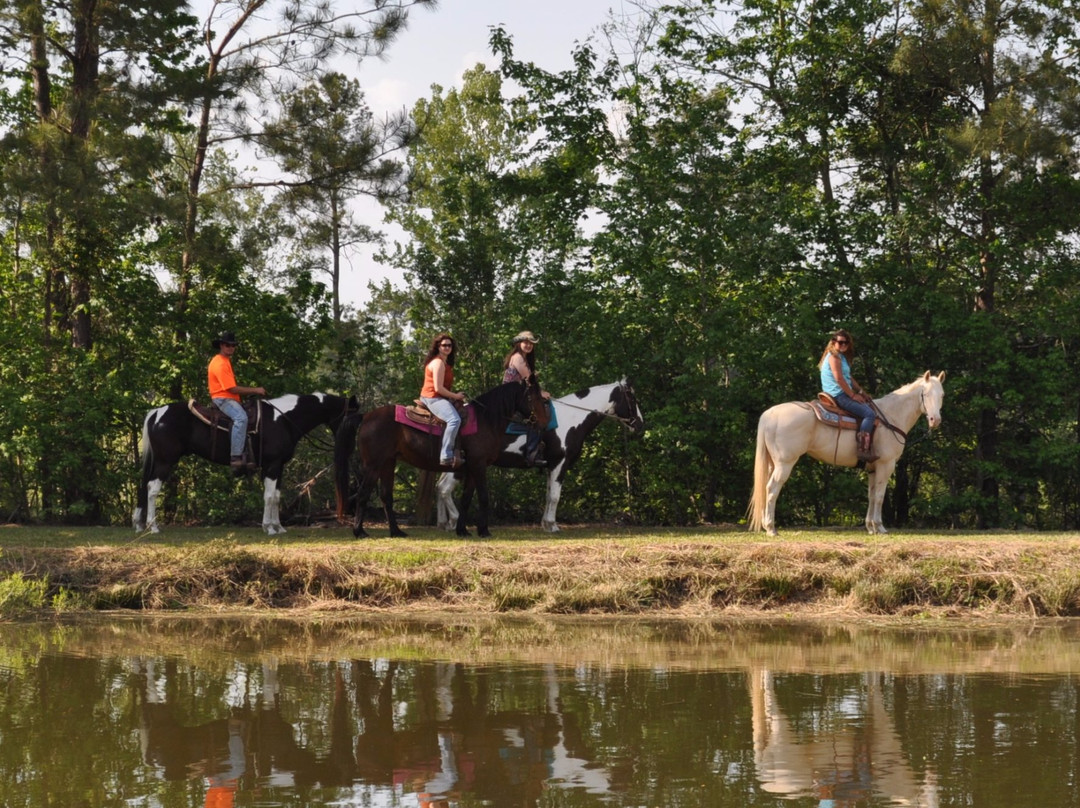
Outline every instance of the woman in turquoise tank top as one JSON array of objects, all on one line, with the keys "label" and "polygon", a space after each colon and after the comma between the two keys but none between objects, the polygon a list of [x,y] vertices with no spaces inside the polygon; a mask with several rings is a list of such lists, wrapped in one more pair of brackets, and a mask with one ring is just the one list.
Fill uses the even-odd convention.
[{"label": "woman in turquoise tank top", "polygon": [[839,406],[860,420],[857,436],[857,455],[859,460],[872,463],[878,457],[872,453],[872,447],[875,413],[869,403],[872,399],[852,377],[850,360],[854,353],[853,337],[844,329],[839,329],[833,335],[823,354],[819,363],[822,390],[833,398]]}]

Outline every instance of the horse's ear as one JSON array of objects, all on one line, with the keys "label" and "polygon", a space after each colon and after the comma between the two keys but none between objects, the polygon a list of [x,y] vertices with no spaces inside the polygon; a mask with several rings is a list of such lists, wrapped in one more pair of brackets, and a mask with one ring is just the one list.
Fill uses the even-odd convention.
[{"label": "horse's ear", "polygon": [[927,370],[924,374],[923,379],[925,381],[929,381],[931,376],[931,371]]},{"label": "horse's ear", "polygon": [[946,376],[946,371],[942,370],[938,375],[937,377],[939,381],[943,384],[945,380]]}]

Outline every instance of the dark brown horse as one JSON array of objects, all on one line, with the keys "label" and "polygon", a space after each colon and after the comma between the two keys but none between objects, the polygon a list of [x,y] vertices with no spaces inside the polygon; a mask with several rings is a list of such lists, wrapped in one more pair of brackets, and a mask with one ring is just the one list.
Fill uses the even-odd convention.
[{"label": "dark brown horse", "polygon": [[[407,536],[397,524],[393,508],[393,487],[396,462],[400,459],[419,469],[438,471],[441,436],[430,434],[396,421],[396,405],[388,405],[366,413],[347,416],[338,429],[335,440],[335,479],[338,519],[343,522],[349,487],[350,458],[355,447],[360,449],[359,483],[353,532],[356,537],[367,535],[363,528],[363,512],[372,490],[378,482],[391,537]],[[533,422],[542,430],[548,425],[548,413],[538,385],[511,381],[474,398],[467,406],[459,438],[465,462],[461,470],[465,483],[456,530],[458,536],[467,536],[466,517],[474,489],[478,496],[477,535],[489,537],[488,524],[489,495],[487,484],[487,467],[497,459],[503,446],[507,426],[515,414]],[[475,432],[469,425],[470,417],[475,418]]]}]

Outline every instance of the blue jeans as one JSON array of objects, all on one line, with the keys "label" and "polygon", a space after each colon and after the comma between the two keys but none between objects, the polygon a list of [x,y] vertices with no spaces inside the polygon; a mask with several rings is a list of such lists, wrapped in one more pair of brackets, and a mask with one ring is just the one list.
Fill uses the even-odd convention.
[{"label": "blue jeans", "polygon": [[224,398],[213,398],[212,401],[215,406],[232,419],[232,426],[230,444],[230,454],[234,457],[242,455],[244,451],[248,419],[245,411],[241,404],[234,399]]},{"label": "blue jeans", "polygon": [[448,399],[440,397],[421,397],[422,401],[434,415],[446,422],[442,439],[440,464],[446,465],[452,463],[454,459],[454,447],[461,423],[461,418],[453,403]]},{"label": "blue jeans", "polygon": [[860,419],[859,431],[866,432],[872,432],[874,428],[874,423],[876,415],[873,409],[867,404],[855,400],[846,394],[842,392],[833,398],[841,408]]}]

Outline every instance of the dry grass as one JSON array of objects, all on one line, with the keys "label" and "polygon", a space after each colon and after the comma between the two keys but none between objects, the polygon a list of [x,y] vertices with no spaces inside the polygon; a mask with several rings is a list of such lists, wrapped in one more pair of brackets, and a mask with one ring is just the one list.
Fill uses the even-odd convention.
[{"label": "dry grass", "polygon": [[567,529],[553,537],[531,528],[499,528],[495,540],[460,539],[431,529],[414,529],[409,539],[355,539],[341,528],[296,530],[271,540],[256,530],[170,529],[153,538],[119,530],[16,528],[0,531],[0,579],[45,583],[49,608],[68,611],[116,610],[425,610],[481,614],[618,615],[702,617],[756,614],[782,618],[815,616],[898,617],[1070,617],[1080,615],[1080,535],[1064,534],[905,533],[873,538],[853,531],[797,531],[772,541],[735,528],[638,530],[584,527]]}]

